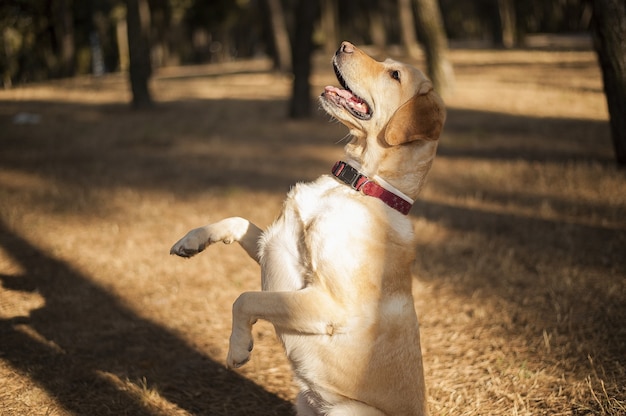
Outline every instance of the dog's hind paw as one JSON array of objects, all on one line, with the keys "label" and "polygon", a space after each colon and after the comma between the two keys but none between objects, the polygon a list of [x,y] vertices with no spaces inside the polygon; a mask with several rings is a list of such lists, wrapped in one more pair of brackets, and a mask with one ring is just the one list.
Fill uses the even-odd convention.
[{"label": "dog's hind paw", "polygon": [[227,360],[227,364],[228,368],[234,369],[239,368],[246,364],[250,359],[250,355],[248,354],[249,355],[242,360],[241,361],[235,360],[229,356]]},{"label": "dog's hind paw", "polygon": [[252,339],[247,345],[247,348],[239,348],[240,346],[245,344],[238,345],[234,345],[233,338],[232,336],[229,350],[227,358],[227,364],[228,368],[238,368],[246,364],[250,359],[251,352],[254,344]]}]

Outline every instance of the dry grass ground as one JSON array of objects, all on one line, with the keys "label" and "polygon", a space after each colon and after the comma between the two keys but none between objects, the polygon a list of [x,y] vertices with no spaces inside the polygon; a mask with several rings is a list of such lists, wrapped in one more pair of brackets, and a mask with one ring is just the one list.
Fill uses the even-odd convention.
[{"label": "dry grass ground", "polygon": [[[191,227],[238,214],[266,226],[272,221],[290,184],[326,173],[340,155],[345,129],[320,113],[310,121],[285,120],[289,80],[270,72],[266,61],[161,70],[152,86],[160,106],[152,112],[128,112],[126,80],[120,75],[52,82],[0,92],[0,415],[288,415],[295,392],[287,363],[269,325],[256,325],[256,345],[251,362],[237,374],[224,369],[232,302],[241,291],[259,289],[258,268],[238,247],[217,246],[189,261],[168,256],[169,246]],[[614,168],[600,75],[592,52],[456,50],[452,55],[457,75],[456,93],[448,98],[449,120],[427,187],[411,214],[417,235],[414,289],[421,325],[430,410],[433,415],[548,415],[625,414],[626,406],[626,172]],[[326,56],[318,58],[313,79],[316,91],[334,80]],[[38,124],[13,124],[13,117],[21,112],[40,115]]]}]

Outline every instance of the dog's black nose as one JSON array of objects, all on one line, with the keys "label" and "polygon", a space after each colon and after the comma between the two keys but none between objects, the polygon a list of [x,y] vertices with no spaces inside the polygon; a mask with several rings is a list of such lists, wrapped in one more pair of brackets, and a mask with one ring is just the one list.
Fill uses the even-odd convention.
[{"label": "dog's black nose", "polygon": [[345,53],[349,54],[353,53],[355,48],[354,45],[347,41],[343,41],[345,42],[342,42],[339,48],[336,53],[337,55],[341,53]]}]

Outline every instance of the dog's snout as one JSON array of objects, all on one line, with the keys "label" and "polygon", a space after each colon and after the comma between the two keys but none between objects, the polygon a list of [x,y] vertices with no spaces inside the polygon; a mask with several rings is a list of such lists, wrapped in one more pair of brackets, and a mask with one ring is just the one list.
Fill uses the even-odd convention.
[{"label": "dog's snout", "polygon": [[347,41],[343,41],[340,46],[336,53],[336,54],[345,53],[349,54],[353,53],[355,49],[354,45]]}]

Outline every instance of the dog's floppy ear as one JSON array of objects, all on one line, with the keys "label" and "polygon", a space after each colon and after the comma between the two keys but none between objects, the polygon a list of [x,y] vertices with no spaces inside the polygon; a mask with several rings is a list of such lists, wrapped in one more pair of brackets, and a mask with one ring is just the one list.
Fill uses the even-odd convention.
[{"label": "dog's floppy ear", "polygon": [[398,108],[389,121],[384,132],[384,139],[387,144],[393,146],[417,140],[427,140],[434,141],[438,139],[441,133],[445,119],[445,108],[442,101],[433,89],[432,84],[426,80],[420,86],[416,95]]}]

